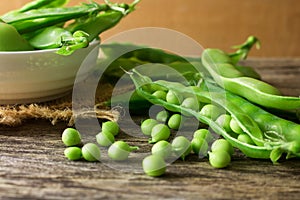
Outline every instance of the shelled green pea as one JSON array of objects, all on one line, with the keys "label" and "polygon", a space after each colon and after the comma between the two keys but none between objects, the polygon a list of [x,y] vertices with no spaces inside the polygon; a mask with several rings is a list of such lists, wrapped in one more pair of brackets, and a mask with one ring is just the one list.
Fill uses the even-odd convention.
[{"label": "shelled green pea", "polygon": [[155,143],[162,140],[167,140],[170,136],[171,133],[169,127],[167,125],[163,124],[159,124],[155,125],[152,129],[151,134],[151,140],[150,138],[149,143]]},{"label": "shelled green pea", "polygon": [[67,128],[63,131],[62,136],[62,141],[65,145],[69,147],[71,146],[75,146],[81,144],[81,136],[80,134],[76,129],[72,128]]},{"label": "shelled green pea", "polygon": [[103,131],[105,132],[101,132],[96,135],[96,140],[99,145],[104,147],[108,147],[109,146],[113,143],[114,143],[115,139],[113,134],[107,131]]},{"label": "shelled green pea", "polygon": [[81,148],[77,147],[69,147],[65,149],[64,152],[65,157],[68,158],[68,159],[73,161],[78,160],[82,158],[82,152]]},{"label": "shelled green pea", "polygon": [[180,127],[182,120],[183,120],[181,115],[177,113],[175,114],[174,114],[170,117],[168,121],[168,125],[171,129],[178,130]]},{"label": "shelled green pea", "polygon": [[180,105],[183,100],[183,99],[182,95],[177,92],[173,91],[174,90],[169,90],[167,93],[166,97],[166,101],[171,104]]},{"label": "shelled green pea", "polygon": [[219,150],[220,151],[216,151],[208,152],[209,158],[209,162],[212,167],[217,168],[223,168],[227,167],[230,163],[231,162],[231,158],[228,152]]},{"label": "shelled green pea", "polygon": [[167,93],[166,92],[162,90],[157,90],[159,91],[155,91],[155,92],[151,94],[157,98],[165,101],[166,99]]},{"label": "shelled green pea", "polygon": [[193,152],[199,156],[206,156],[208,149],[208,144],[206,140],[200,137],[194,137],[191,142],[191,147]]},{"label": "shelled green pea", "polygon": [[144,120],[141,124],[141,130],[144,135],[150,136],[151,134],[151,132],[154,126],[158,124],[158,123],[159,122],[154,119],[150,119],[152,118]]},{"label": "shelled green pea", "polygon": [[155,177],[162,176],[166,171],[166,163],[162,157],[158,155],[150,155],[146,157],[145,157],[142,162],[142,166],[145,173],[149,176]]},{"label": "shelled green pea", "polygon": [[206,129],[200,129],[196,130],[193,134],[193,138],[199,138],[197,137],[204,139],[208,142],[212,141],[213,139],[213,137],[210,131]]},{"label": "shelled green pea", "polygon": [[226,132],[230,132],[232,131],[230,126],[231,116],[227,114],[223,114],[221,115],[216,119],[216,123],[223,128]]},{"label": "shelled green pea", "polygon": [[186,137],[182,136],[178,136],[174,138],[171,144],[172,146],[172,150],[176,155],[181,157],[182,160],[185,160],[185,157],[190,154],[192,149],[191,144],[191,143]]},{"label": "shelled green pea", "polygon": [[117,161],[122,161],[127,160],[131,152],[139,149],[139,147],[135,146],[131,146],[126,143],[127,142],[121,141],[116,141],[109,147],[108,151],[108,155],[112,160]]},{"label": "shelled green pea", "polygon": [[168,111],[164,110],[163,110],[159,112],[158,112],[156,116],[156,119],[158,122],[165,123],[167,122],[170,116],[170,113]]},{"label": "shelled green pea", "polygon": [[238,134],[243,134],[244,132],[237,122],[233,117],[230,121],[230,127],[232,131]]},{"label": "shelled green pea", "polygon": [[248,135],[244,133],[243,134],[239,134],[237,138],[239,141],[243,142],[248,144],[255,145],[255,144],[249,135]]},{"label": "shelled green pea", "polygon": [[[188,108],[197,112],[198,111],[200,110],[201,104],[202,103],[198,102],[197,98],[193,97],[188,97],[186,98],[182,101],[181,106],[185,108]],[[189,113],[183,112],[183,114],[187,116],[191,116],[191,114]]]},{"label": "shelled green pea", "polygon": [[230,164],[231,160],[231,156],[233,153],[233,148],[232,146],[227,140],[223,139],[219,139],[215,141],[214,141],[212,145],[211,146],[211,150],[212,151],[208,152],[209,158],[209,162],[212,167],[217,168],[224,168],[228,166]]},{"label": "shelled green pea", "polygon": [[113,134],[114,136],[118,135],[118,134],[120,130],[118,123],[113,121],[108,121],[103,123],[102,124],[102,132],[109,132]]},{"label": "shelled green pea", "polygon": [[82,148],[82,157],[87,161],[93,162],[98,161],[100,161],[101,155],[100,149],[99,148],[96,144],[92,143],[89,143],[85,144]]},{"label": "shelled green pea", "polygon": [[161,141],[160,141],[154,144],[151,150],[152,155],[158,155],[165,159],[169,157],[172,153],[172,145],[167,141],[163,140]]},{"label": "shelled green pea", "polygon": [[211,104],[206,104],[208,105],[204,105],[200,111],[200,114],[209,118],[215,121],[224,111],[220,108],[215,105]]},{"label": "shelled green pea", "polygon": [[211,146],[211,151],[216,151],[220,150],[225,151],[229,153],[229,155],[233,155],[234,151],[233,147],[227,140],[222,138],[223,139],[218,139],[213,142]]}]

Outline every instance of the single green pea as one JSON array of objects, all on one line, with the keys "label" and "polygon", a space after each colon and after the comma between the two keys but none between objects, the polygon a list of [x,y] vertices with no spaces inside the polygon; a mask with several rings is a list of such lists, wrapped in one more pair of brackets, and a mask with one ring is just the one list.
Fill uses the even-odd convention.
[{"label": "single green pea", "polygon": [[81,144],[81,136],[80,134],[76,129],[72,128],[68,128],[64,130],[62,134],[62,140],[65,145],[69,147],[70,146],[75,146]]},{"label": "single green pea", "polygon": [[218,139],[214,141],[211,146],[211,150],[212,152],[222,150],[220,151],[224,151],[228,152],[229,155],[232,155],[234,152],[233,146],[225,139]]},{"label": "single green pea", "polygon": [[157,112],[156,119],[157,121],[162,123],[166,123],[168,121],[169,117],[169,115],[170,115],[168,111],[164,110],[162,112],[161,110],[158,114]]},{"label": "single green pea", "polygon": [[238,134],[243,134],[244,132],[235,119],[236,118],[232,118],[230,121],[230,127],[232,131]]},{"label": "single green pea", "polygon": [[99,145],[104,147],[108,147],[109,146],[113,143],[114,143],[115,139],[113,134],[107,131],[105,132],[101,132],[96,135],[96,140]]},{"label": "single green pea", "polygon": [[134,151],[139,149],[139,147],[135,146],[131,146],[126,143],[127,142],[121,141],[116,141],[109,147],[108,151],[108,155],[112,160],[117,161],[123,161],[128,159],[130,152]]},{"label": "single green pea", "polygon": [[206,104],[208,105],[203,106],[200,112],[200,114],[209,118],[215,121],[224,111],[220,108],[215,105],[211,104]]},{"label": "single green pea", "polygon": [[223,114],[221,115],[216,119],[216,123],[220,126],[227,132],[231,132],[230,124],[231,118],[231,116],[227,114]]},{"label": "single green pea", "polygon": [[143,121],[141,125],[141,130],[144,135],[150,136],[151,134],[151,132],[154,126],[158,124],[158,122],[154,119],[147,119]]},{"label": "single green pea", "polygon": [[148,176],[157,177],[162,175],[165,174],[166,170],[166,164],[164,160],[161,156],[157,155],[150,155],[146,157],[145,157],[142,162],[142,166],[144,171]]},{"label": "single green pea", "polygon": [[156,91],[167,91],[167,88],[156,83],[152,83],[148,85],[149,89],[147,90],[151,93],[154,93]]},{"label": "single green pea", "polygon": [[152,129],[151,134],[151,138],[149,142],[150,143],[155,143],[162,140],[167,140],[169,138],[171,133],[169,127],[164,124],[159,124],[155,125]]},{"label": "single green pea", "polygon": [[230,163],[231,161],[231,157],[227,151],[217,150],[219,151],[208,152],[209,156],[209,162],[212,167],[217,168],[223,168],[227,167]]},{"label": "single green pea", "polygon": [[165,101],[166,99],[166,97],[167,93],[165,91],[160,90],[156,91],[153,93],[151,94],[157,98]]},{"label": "single green pea", "polygon": [[166,97],[166,101],[171,104],[180,105],[183,99],[182,95],[172,90],[169,90],[167,93]]},{"label": "single green pea", "polygon": [[248,135],[244,133],[243,134],[239,134],[237,138],[239,141],[243,142],[248,144],[255,145],[255,144],[249,135]]},{"label": "single green pea", "polygon": [[64,154],[67,159],[68,157],[68,159],[73,161],[78,160],[82,158],[82,152],[81,148],[77,147],[68,147],[64,150]]},{"label": "single green pea", "polygon": [[178,130],[181,124],[182,120],[182,116],[179,114],[174,114],[169,118],[168,123],[168,125],[171,129]]},{"label": "single green pea", "polygon": [[208,149],[208,144],[206,140],[200,137],[194,137],[191,142],[191,145],[193,152],[199,156],[206,156]]},{"label": "single green pea", "polygon": [[200,129],[196,130],[193,134],[193,138],[197,138],[197,137],[205,139],[208,143],[209,142],[213,140],[213,137],[210,131],[206,129]]},{"label": "single green pea", "polygon": [[151,150],[151,153],[154,155],[158,155],[165,159],[169,157],[171,155],[172,151],[172,147],[170,143],[164,140],[160,141],[154,144]]},{"label": "single green pea", "polygon": [[104,122],[102,125],[102,132],[106,132],[106,131],[111,133],[115,136],[119,133],[120,129],[119,128],[119,124],[118,126],[117,122],[111,121],[106,121],[108,122]]},{"label": "single green pea", "polygon": [[191,143],[186,137],[182,136],[178,136],[174,138],[171,144],[172,146],[172,150],[176,155],[181,157],[182,160],[185,160],[185,157],[190,154],[192,149],[191,144]]},{"label": "single green pea", "polygon": [[181,106],[187,108],[188,108],[195,111],[199,111],[200,106],[200,102],[198,102],[196,98],[192,97],[187,97],[189,98],[186,98],[182,101]]},{"label": "single green pea", "polygon": [[99,148],[96,144],[92,143],[89,143],[85,144],[82,148],[82,157],[87,161],[93,162],[98,161],[100,161],[101,155],[100,149]]}]

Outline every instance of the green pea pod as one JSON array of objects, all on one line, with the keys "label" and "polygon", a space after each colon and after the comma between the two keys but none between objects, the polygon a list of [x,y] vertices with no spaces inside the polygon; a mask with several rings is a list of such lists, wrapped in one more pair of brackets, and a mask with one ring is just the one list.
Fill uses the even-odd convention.
[{"label": "green pea pod", "polygon": [[263,146],[264,144],[263,138],[263,134],[257,124],[243,111],[236,105],[230,102],[225,92],[221,92],[205,91],[198,87],[190,87],[189,89],[185,86],[181,84],[167,81],[160,80],[153,83],[155,83],[168,88],[172,90],[180,92],[186,96],[196,95],[198,99],[202,102],[207,103],[214,103],[223,108],[226,112],[230,113],[233,118],[235,118],[239,125],[245,133],[247,133],[255,143],[255,144],[259,146]]},{"label": "green pea pod", "polygon": [[74,32],[80,30],[85,32],[89,34],[89,36],[88,40],[91,41],[95,39],[95,38],[99,36],[99,34],[106,30],[111,28],[118,24],[122,18],[134,10],[134,8],[139,1],[137,1],[132,4],[124,6],[120,5],[109,5],[111,9],[111,10],[102,13],[102,12],[98,13],[96,17],[90,17],[86,19],[79,19],[77,20],[73,23],[66,27],[70,32]]},{"label": "green pea pod", "polygon": [[237,105],[253,119],[259,126],[263,132],[265,136],[269,142],[269,145],[274,145],[279,146],[281,150],[283,150],[288,153],[290,152],[296,155],[300,153],[300,125],[296,123],[279,117],[270,113],[240,97],[229,92],[227,92],[226,95],[230,100],[233,104]]},{"label": "green pea pod", "polygon": [[32,50],[34,49],[17,31],[13,26],[2,22],[0,22],[0,51],[23,51]]},{"label": "green pea pod", "polygon": [[88,40],[91,41],[95,39],[101,33],[106,30],[111,28],[117,24],[124,16],[122,12],[116,11],[108,11],[103,13],[99,13],[96,17],[88,18],[86,21],[82,22],[81,20],[77,21],[65,28],[71,32],[73,32],[79,30],[86,31],[89,35],[89,36]]},{"label": "green pea pod", "polygon": [[222,51],[218,49],[205,49],[202,55],[202,62],[204,66],[213,78],[216,83],[225,89],[233,93],[241,96],[253,102],[266,107],[278,109],[283,110],[291,110],[300,108],[300,97],[282,96],[279,90],[271,85],[259,80],[252,78],[243,76],[232,64],[230,57],[228,56]]},{"label": "green pea pod", "polygon": [[32,1],[26,4],[21,8],[20,9],[15,11],[16,12],[24,12],[35,9],[46,8],[50,8],[61,7],[68,3],[70,1],[68,0],[34,0],[36,1]]},{"label": "green pea pod", "polygon": [[[269,159],[272,150],[270,147],[262,146],[257,146],[244,143],[240,141],[233,137],[228,133],[214,121],[189,108],[183,107],[179,105],[171,104],[161,99],[155,97],[145,89],[145,85],[153,84],[152,80],[148,77],[142,76],[134,70],[130,75],[137,89],[138,94],[146,99],[153,104],[157,104],[162,106],[171,111],[184,112],[189,113],[196,118],[201,122],[209,125],[217,134],[221,135],[225,138],[235,147],[239,149],[247,156],[252,158],[265,159]],[[212,100],[206,99],[207,102]],[[175,85],[179,86],[178,84]],[[186,92],[186,87],[185,90]],[[202,97],[205,98],[207,97]]]},{"label": "green pea pod", "polygon": [[[237,106],[251,117],[257,124],[263,132],[264,138],[264,145],[269,146],[274,150],[272,158],[276,158],[275,154],[279,156],[278,152],[284,152],[289,155],[300,156],[300,124],[281,118],[266,111],[260,107],[255,105],[241,97],[230,92],[226,90],[226,94],[225,94],[229,101]],[[209,89],[215,91],[219,91],[225,92],[222,88],[216,86],[208,83],[207,84]],[[277,149],[276,152],[274,149]]]},{"label": "green pea pod", "polygon": [[243,75],[249,77],[260,80],[261,78],[260,74],[254,69],[252,67],[248,66],[246,66],[236,65],[235,68],[240,71]]},{"label": "green pea pod", "polygon": [[53,27],[48,27],[36,34],[31,38],[28,40],[29,42],[34,48],[39,49],[49,49],[58,48],[62,46],[63,44],[63,40],[68,38],[72,38],[73,37],[71,32],[68,31],[63,28],[52,26]]},{"label": "green pea pod", "polygon": [[67,7],[57,8],[43,8],[35,10],[31,10],[23,13],[14,13],[7,15],[3,16],[1,19],[6,22],[14,26],[18,31],[21,34],[27,33],[35,31],[39,29],[69,21],[69,20],[78,18],[89,15],[91,13],[105,11],[109,9],[108,5],[104,4],[90,3],[92,4],[84,4],[80,6]]}]

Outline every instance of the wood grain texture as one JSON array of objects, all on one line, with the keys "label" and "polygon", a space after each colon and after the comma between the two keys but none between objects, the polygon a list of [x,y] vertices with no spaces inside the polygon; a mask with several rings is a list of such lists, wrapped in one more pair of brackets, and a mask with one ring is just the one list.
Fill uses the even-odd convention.
[{"label": "wood grain texture", "polygon": [[[299,199],[300,191],[300,159],[294,159],[283,161],[277,165],[273,165],[270,161],[250,159],[243,156],[240,152],[236,151],[230,166],[225,169],[213,169],[205,159],[199,159],[194,156],[189,156],[186,161],[179,160],[168,166],[165,176],[158,178],[152,178],[138,172],[126,172],[115,169],[105,163],[90,163],[82,161],[75,162],[69,161],[63,156],[64,147],[61,141],[61,133],[67,126],[62,123],[52,126],[50,122],[41,120],[32,120],[21,126],[12,128],[0,126],[0,199]],[[255,66],[262,76],[275,85],[280,87],[283,91],[292,95],[299,95],[300,83],[299,77],[300,73],[300,60],[257,59],[246,61],[248,65]],[[130,137],[123,133],[118,138],[141,146],[142,152],[149,150],[146,138]],[[87,142],[94,135],[92,134],[83,139]],[[86,121],[85,126],[90,129],[89,121]]]}]

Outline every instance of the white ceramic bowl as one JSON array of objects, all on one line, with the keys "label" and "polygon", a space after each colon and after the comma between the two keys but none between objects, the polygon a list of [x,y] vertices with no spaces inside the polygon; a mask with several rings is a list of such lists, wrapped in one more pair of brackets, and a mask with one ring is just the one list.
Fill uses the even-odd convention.
[{"label": "white ceramic bowl", "polygon": [[[27,51],[13,52],[0,52],[0,104],[36,103],[55,99],[65,95],[71,91],[76,77],[80,76],[84,77],[96,64],[99,52],[99,41],[94,41],[86,48],[78,50],[69,56],[64,56],[54,53],[58,49],[48,50]],[[86,70],[80,70],[82,74],[77,74],[80,67],[84,67]]]}]

